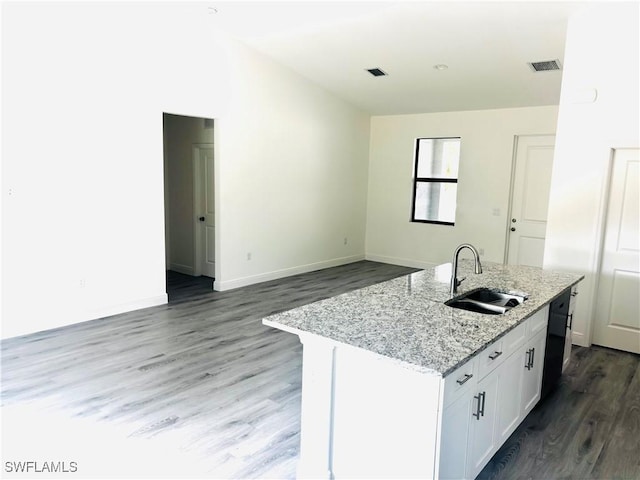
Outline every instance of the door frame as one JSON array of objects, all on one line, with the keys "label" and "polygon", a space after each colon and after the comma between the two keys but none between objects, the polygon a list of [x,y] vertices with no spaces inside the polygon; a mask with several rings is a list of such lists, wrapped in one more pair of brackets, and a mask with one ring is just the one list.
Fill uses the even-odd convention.
[{"label": "door frame", "polygon": [[[591,286],[589,298],[589,315],[586,322],[585,331],[581,338],[584,343],[580,344],[591,348],[596,319],[596,312],[598,301],[598,296],[600,285],[600,277],[602,273],[602,262],[603,258],[607,216],[613,169],[613,164],[616,147],[607,146],[605,155],[607,159],[603,172],[601,183],[600,198],[598,204],[595,241],[593,245],[592,265],[593,279]],[[571,335],[575,338],[575,333]]]},{"label": "door frame", "polygon": [[[215,167],[215,143],[197,143],[192,145],[193,179],[193,214],[194,236],[194,261],[193,276],[202,276],[202,262],[205,254],[204,250],[205,246],[203,238],[204,234],[204,224],[198,220],[201,198],[204,193],[202,188],[206,189],[206,183],[203,185],[200,178],[201,164],[202,158],[199,152],[202,149],[212,149],[214,152],[214,169]],[[214,198],[217,189],[214,186]]]},{"label": "door frame", "polygon": [[510,220],[512,217],[514,189],[515,189],[516,163],[517,151],[519,135],[514,135],[512,146],[512,154],[510,178],[507,213],[505,221],[504,237],[504,241],[503,264],[508,265],[508,259],[510,244],[509,228]]}]

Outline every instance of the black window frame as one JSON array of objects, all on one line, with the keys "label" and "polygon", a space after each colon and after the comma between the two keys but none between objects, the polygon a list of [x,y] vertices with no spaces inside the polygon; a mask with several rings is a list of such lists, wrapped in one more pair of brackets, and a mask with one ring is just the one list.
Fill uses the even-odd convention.
[{"label": "black window frame", "polygon": [[[411,212],[411,222],[433,224],[440,225],[455,226],[455,221],[451,222],[436,220],[415,219],[416,207],[416,199],[418,184],[421,183],[453,183],[458,184],[458,177],[454,178],[432,177],[418,177],[419,156],[420,140],[438,140],[457,139],[461,141],[461,137],[453,136],[451,137],[422,137],[416,138],[415,143],[414,171],[413,176],[413,190]],[[456,199],[456,208],[457,206],[457,197]]]}]

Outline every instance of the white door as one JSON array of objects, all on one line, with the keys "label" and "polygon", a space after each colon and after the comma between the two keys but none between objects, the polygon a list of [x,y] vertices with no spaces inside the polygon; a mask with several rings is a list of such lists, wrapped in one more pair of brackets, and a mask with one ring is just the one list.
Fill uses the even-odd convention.
[{"label": "white door", "polygon": [[212,144],[199,144],[193,146],[194,170],[194,212],[196,216],[194,237],[195,241],[194,256],[195,276],[204,275],[215,279],[215,213],[214,190],[214,150]]},{"label": "white door", "polygon": [[507,264],[543,267],[543,260],[549,195],[555,143],[555,135],[533,135],[531,136],[518,136],[516,142],[515,162],[512,188],[511,207],[511,217],[509,223]]},{"label": "white door", "polygon": [[640,353],[640,239],[639,232],[640,198],[639,189],[640,167],[640,149],[620,149],[614,151],[613,162],[603,245],[601,267],[598,284],[596,314],[594,324],[593,343],[635,353]]}]

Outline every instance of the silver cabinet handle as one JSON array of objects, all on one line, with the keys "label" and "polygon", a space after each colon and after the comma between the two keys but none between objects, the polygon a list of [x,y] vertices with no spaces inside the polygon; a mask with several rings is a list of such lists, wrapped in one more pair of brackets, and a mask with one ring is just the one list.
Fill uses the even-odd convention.
[{"label": "silver cabinet handle", "polygon": [[535,367],[534,366],[535,350],[535,348],[532,348],[531,357],[531,368]]},{"label": "silver cabinet handle", "polygon": [[464,384],[465,383],[471,378],[473,377],[473,374],[466,374],[460,379],[456,380],[456,382],[460,385]]},{"label": "silver cabinet handle", "polygon": [[489,354],[489,359],[494,360],[504,353],[501,351],[497,351],[490,355]]},{"label": "silver cabinet handle", "polygon": [[530,348],[526,353],[527,355],[527,359],[525,367],[527,370],[531,370],[534,366],[535,348]]},{"label": "silver cabinet handle", "polygon": [[474,400],[475,398],[477,400],[476,413],[471,414],[478,420],[480,419],[480,412],[481,398],[481,394],[476,395],[478,396],[474,396]]},{"label": "silver cabinet handle", "polygon": [[486,392],[484,391],[473,397],[475,399],[478,401],[476,408],[476,413],[472,413],[473,416],[479,421],[481,416],[484,416],[485,412],[485,406]]}]

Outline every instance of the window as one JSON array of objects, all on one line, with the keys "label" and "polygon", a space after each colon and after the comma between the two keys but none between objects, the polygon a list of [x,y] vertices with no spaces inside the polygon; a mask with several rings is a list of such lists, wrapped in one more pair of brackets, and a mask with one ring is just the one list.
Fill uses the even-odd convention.
[{"label": "window", "polygon": [[449,225],[454,225],[455,221],[459,158],[460,154],[460,137],[453,138],[420,138],[416,139],[415,158],[415,166],[413,188],[412,221]]}]

